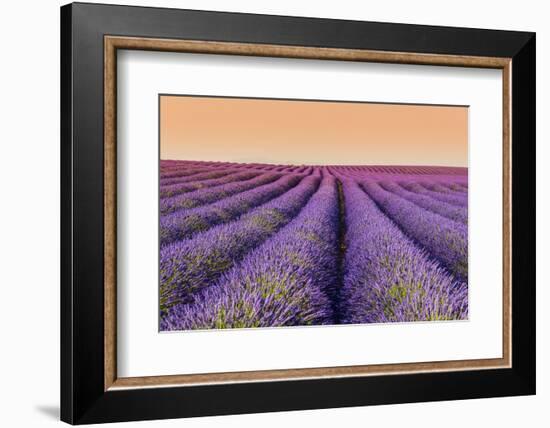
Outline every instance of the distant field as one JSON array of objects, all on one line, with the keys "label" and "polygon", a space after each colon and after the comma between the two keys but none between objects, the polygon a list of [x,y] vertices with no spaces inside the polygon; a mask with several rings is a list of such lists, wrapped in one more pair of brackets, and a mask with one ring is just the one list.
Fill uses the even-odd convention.
[{"label": "distant field", "polygon": [[160,175],[160,303],[161,331],[177,330],[400,322],[467,319],[468,314],[468,177],[466,168],[415,166],[303,166],[162,160]]}]

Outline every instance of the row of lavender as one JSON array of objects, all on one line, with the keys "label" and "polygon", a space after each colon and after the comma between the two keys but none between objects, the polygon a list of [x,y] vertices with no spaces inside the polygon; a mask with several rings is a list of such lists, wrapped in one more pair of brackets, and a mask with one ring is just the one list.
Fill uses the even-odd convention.
[{"label": "row of lavender", "polygon": [[160,296],[161,330],[257,327],[433,320],[464,319],[468,315],[467,214],[467,170],[431,167],[324,167],[172,161],[161,161],[160,189]]}]

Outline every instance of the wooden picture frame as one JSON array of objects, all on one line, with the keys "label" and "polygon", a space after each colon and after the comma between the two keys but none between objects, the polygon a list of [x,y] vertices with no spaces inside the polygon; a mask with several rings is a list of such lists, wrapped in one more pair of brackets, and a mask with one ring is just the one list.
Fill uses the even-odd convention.
[{"label": "wooden picture frame", "polygon": [[[61,299],[61,419],[73,424],[380,404],[528,394],[535,393],[535,35],[530,33],[241,14],[86,4],[75,3],[61,8],[61,168],[62,212],[61,256],[62,288]],[[116,363],[116,51],[121,49],[215,54],[453,66],[502,69],[503,77],[503,291],[502,358],[471,360],[182,375],[129,378],[117,377]]]}]

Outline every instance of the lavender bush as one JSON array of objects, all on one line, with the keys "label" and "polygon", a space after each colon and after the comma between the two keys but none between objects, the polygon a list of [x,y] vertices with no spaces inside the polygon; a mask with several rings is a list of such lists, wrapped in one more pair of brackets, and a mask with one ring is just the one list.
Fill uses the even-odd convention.
[{"label": "lavender bush", "polygon": [[281,174],[273,173],[266,173],[248,180],[233,182],[211,188],[199,189],[196,191],[162,199],[160,203],[160,210],[161,214],[167,214],[182,209],[187,209],[219,200],[256,187],[257,186],[272,182],[281,177]]},{"label": "lavender bush", "polygon": [[435,200],[451,204],[460,207],[467,207],[468,199],[467,194],[464,195],[443,193],[432,191],[417,182],[400,182],[399,184],[407,190],[416,193],[422,194],[431,198]]},{"label": "lavender bush", "polygon": [[467,224],[468,220],[468,212],[466,207],[459,207],[440,201],[435,200],[425,195],[419,194],[405,190],[404,188],[392,182],[383,181],[379,183],[382,188],[415,204],[422,208],[456,221]]},{"label": "lavender bush", "polygon": [[460,320],[468,318],[468,177],[466,168],[419,166],[321,166],[161,160],[160,165],[160,326],[162,331],[174,330],[428,321]]},{"label": "lavender bush", "polygon": [[336,183],[335,177],[326,177],[322,182],[319,189],[296,218],[278,233],[254,250],[240,263],[223,275],[216,285],[208,288],[190,305],[181,304],[174,306],[162,320],[161,330],[287,326],[328,324],[334,321],[333,309],[328,295],[336,285],[338,256],[337,237],[339,216]]},{"label": "lavender bush", "polygon": [[215,178],[203,180],[197,180],[160,186],[160,197],[161,199],[196,190],[213,187],[243,180],[247,180],[260,175],[260,172],[248,171],[241,171],[218,178]]},{"label": "lavender bush", "polygon": [[364,190],[381,206],[385,213],[401,227],[407,234],[426,248],[434,257],[440,261],[460,280],[467,282],[468,270],[468,245],[467,236],[468,230],[466,225],[454,222],[444,217],[421,208],[405,199],[386,191],[377,183],[370,181],[366,181],[361,183]]},{"label": "lavender bush", "polygon": [[264,241],[292,219],[297,214],[317,188],[319,183],[319,177],[306,177],[298,185],[279,197],[249,212],[236,221],[214,227],[205,232],[199,234],[192,239],[175,242],[162,248],[160,254],[160,303],[162,312],[177,303],[191,301],[193,294],[209,285],[218,278],[220,274],[231,267],[249,252]]},{"label": "lavender bush", "polygon": [[160,242],[162,246],[178,240],[187,239],[199,232],[206,230],[218,224],[228,222],[247,212],[247,211],[280,195],[294,186],[300,181],[301,177],[296,175],[286,175],[273,182],[259,186],[235,195],[229,198],[225,198],[213,203],[190,209],[182,209],[161,217],[160,226]]},{"label": "lavender bush", "polygon": [[346,241],[345,274],[342,295],[344,323],[399,322],[425,320],[462,319],[467,316],[468,303],[466,285],[458,282],[433,261],[424,250],[418,247],[399,230],[392,221],[381,212],[374,203],[359,187],[355,182],[347,180],[343,182],[348,230],[353,230],[348,235]]}]

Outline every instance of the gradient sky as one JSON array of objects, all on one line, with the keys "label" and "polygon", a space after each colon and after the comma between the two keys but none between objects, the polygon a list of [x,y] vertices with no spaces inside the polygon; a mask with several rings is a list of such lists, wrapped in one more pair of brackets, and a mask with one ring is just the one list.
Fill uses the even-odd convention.
[{"label": "gradient sky", "polygon": [[363,164],[468,166],[468,107],[360,103],[291,101],[287,100],[178,96],[162,95],[160,102],[160,150],[162,159],[271,163],[280,164]]}]

